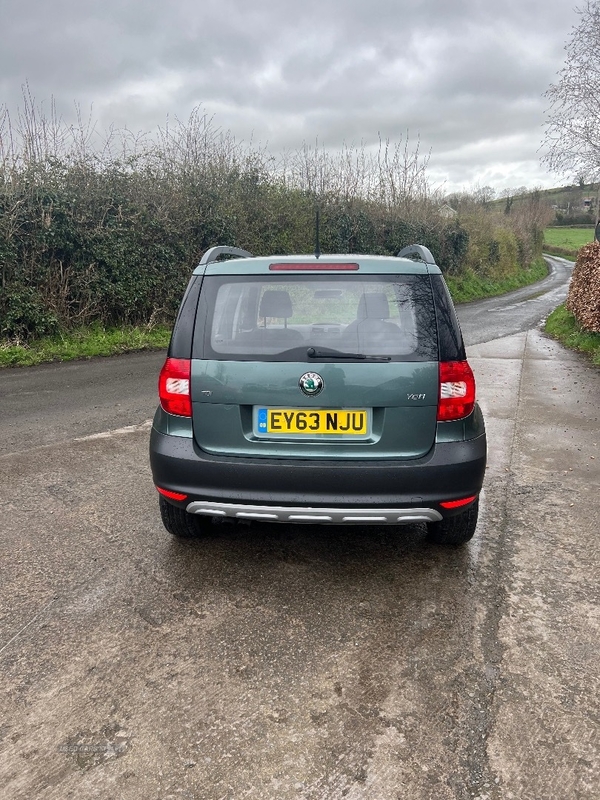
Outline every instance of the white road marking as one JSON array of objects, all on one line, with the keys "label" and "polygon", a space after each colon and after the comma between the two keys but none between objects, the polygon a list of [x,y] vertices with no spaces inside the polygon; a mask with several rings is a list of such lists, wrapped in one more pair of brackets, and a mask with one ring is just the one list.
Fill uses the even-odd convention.
[{"label": "white road marking", "polygon": [[105,439],[137,432],[142,430],[146,430],[150,428],[152,424],[152,419],[147,419],[142,423],[135,425],[126,426],[118,429],[114,429],[80,437],[77,437],[73,440],[80,442],[101,439]]}]

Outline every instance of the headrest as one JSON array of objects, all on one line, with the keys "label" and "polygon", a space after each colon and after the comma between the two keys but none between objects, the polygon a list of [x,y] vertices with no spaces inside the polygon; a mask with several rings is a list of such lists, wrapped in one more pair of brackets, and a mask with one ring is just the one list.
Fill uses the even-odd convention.
[{"label": "headrest", "polygon": [[291,299],[288,291],[278,290],[266,290],[263,295],[260,303],[259,316],[265,318],[282,318],[286,319],[292,316],[293,312]]},{"label": "headrest", "polygon": [[368,318],[375,319],[385,319],[389,318],[389,306],[386,294],[382,292],[374,292],[370,293],[364,293],[361,297],[358,305],[357,316],[358,319],[364,319]]}]

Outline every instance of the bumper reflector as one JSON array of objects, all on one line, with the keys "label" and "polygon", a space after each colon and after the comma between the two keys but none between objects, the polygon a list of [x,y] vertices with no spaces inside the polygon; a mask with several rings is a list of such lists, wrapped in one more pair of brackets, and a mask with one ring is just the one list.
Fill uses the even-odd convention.
[{"label": "bumper reflector", "polygon": [[156,486],[157,491],[162,495],[170,499],[177,501],[182,501],[187,499],[188,495],[183,493],[175,492]]},{"label": "bumper reflector", "polygon": [[452,509],[467,505],[473,502],[477,498],[477,494],[469,497],[458,500],[449,501],[441,502],[439,505],[446,509]]}]

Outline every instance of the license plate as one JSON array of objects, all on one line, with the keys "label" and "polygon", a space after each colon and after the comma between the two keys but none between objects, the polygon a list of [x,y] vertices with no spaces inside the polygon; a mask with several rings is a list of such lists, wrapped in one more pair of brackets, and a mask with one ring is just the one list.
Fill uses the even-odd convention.
[{"label": "license plate", "polygon": [[308,437],[318,435],[365,438],[370,434],[371,409],[295,409],[255,407],[254,422],[255,434],[259,436],[279,436]]}]

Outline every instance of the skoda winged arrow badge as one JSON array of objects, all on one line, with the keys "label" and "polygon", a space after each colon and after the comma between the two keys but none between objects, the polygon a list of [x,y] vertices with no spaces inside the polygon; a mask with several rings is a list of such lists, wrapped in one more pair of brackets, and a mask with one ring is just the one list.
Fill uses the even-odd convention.
[{"label": "skoda winged arrow badge", "polygon": [[324,386],[323,378],[317,373],[313,372],[307,372],[301,376],[298,383],[299,387],[304,394],[310,397],[313,397],[321,393]]}]

